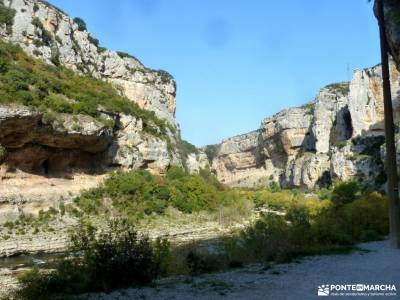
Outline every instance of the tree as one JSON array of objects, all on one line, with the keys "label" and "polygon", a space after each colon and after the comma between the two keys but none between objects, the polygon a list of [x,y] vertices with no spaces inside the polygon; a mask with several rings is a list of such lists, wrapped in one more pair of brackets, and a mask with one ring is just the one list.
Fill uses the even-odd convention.
[{"label": "tree", "polygon": [[78,17],[76,17],[72,20],[78,25],[78,29],[79,31],[83,31],[87,30],[86,24],[84,20]]},{"label": "tree", "polygon": [[386,169],[388,180],[389,208],[389,216],[390,238],[392,247],[400,248],[400,215],[399,192],[397,168],[395,142],[394,131],[393,112],[391,95],[390,78],[388,56],[388,47],[385,24],[385,18],[383,4],[383,0],[377,0],[376,3],[377,15],[379,23],[380,31],[381,58],[382,62],[383,93],[384,99],[384,116],[385,126],[386,148]]}]

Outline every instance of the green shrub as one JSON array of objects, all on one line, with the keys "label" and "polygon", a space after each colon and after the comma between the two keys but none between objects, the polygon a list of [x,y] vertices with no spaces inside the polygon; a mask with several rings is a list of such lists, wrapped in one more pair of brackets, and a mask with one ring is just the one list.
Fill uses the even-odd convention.
[{"label": "green shrub", "polygon": [[46,112],[45,112],[42,117],[42,120],[44,124],[50,124],[57,120],[57,115],[50,111]]},{"label": "green shrub", "polygon": [[36,268],[24,273],[18,277],[20,287],[15,293],[19,299],[53,299],[62,293],[63,296],[91,292],[108,292],[113,289],[126,287],[134,285],[144,285],[150,283],[161,274],[162,268],[164,267],[169,254],[169,245],[167,241],[158,240],[154,246],[147,237],[138,235],[134,228],[125,220],[110,222],[107,232],[99,232],[88,222],[82,222],[71,237],[71,252],[76,253],[81,253],[81,255],[62,259],[54,271],[41,271]]},{"label": "green shrub", "polygon": [[[107,180],[99,187],[83,192],[80,196],[75,199],[75,203],[87,214],[97,214],[112,208],[132,219],[142,218],[144,215],[157,214],[163,214],[168,205],[174,207],[183,212],[189,213],[196,212],[203,210],[213,211],[217,210],[224,201],[227,192],[211,172],[203,170],[200,175],[189,174],[181,168],[174,166],[170,168],[165,177],[155,176],[146,171],[115,172],[110,174]],[[106,207],[103,200],[106,198],[112,200],[112,207]]]},{"label": "green shrub", "polygon": [[0,161],[1,161],[5,158],[7,154],[7,150],[4,146],[0,144]]},{"label": "green shrub", "polygon": [[16,11],[4,5],[3,1],[1,1],[0,4],[0,22],[1,24],[5,24],[6,26],[7,31],[9,34],[12,33],[12,26],[14,22],[14,18]]},{"label": "green shrub", "polygon": [[354,244],[359,242],[382,239],[388,232],[387,198],[374,191],[369,195],[360,196],[350,203],[346,193],[342,194],[344,200],[339,207],[331,204],[329,200],[322,201],[310,198],[304,199],[298,198],[293,200],[289,205],[285,204],[286,208],[286,215],[278,215],[271,213],[265,214],[253,225],[243,230],[240,235],[235,235],[225,240],[224,247],[228,260],[242,263],[256,261],[273,261],[282,262],[289,261],[297,257],[307,255],[336,253],[345,252],[351,250]]},{"label": "green shrub", "polygon": [[335,145],[337,148],[341,149],[347,145],[347,141],[343,140],[345,141],[337,141],[335,144]]},{"label": "green shrub", "polygon": [[340,182],[336,184],[332,192],[331,200],[337,205],[340,205],[349,203],[355,200],[360,194],[361,190],[360,186],[357,182],[353,181],[348,181],[350,182]]},{"label": "green shrub", "polygon": [[220,145],[207,145],[204,150],[211,165],[213,159],[217,157],[219,151]]},{"label": "green shrub", "polygon": [[51,57],[50,59],[52,63],[56,66],[60,66],[61,62],[60,64],[60,53],[57,47],[53,47],[51,53]]},{"label": "green shrub", "polygon": [[270,183],[269,186],[270,190],[273,192],[277,192],[281,190],[280,184],[278,182],[274,181]]},{"label": "green shrub", "polygon": [[117,51],[118,56],[122,58],[131,58],[137,60],[136,57],[135,57],[132,55],[128,53],[120,51]]},{"label": "green shrub", "polygon": [[346,95],[349,93],[350,87],[350,83],[348,82],[341,82],[339,83],[334,83],[327,86],[326,87],[326,88],[335,93],[342,94],[342,95]]},{"label": "green shrub", "polygon": [[164,70],[153,70],[158,74],[156,75],[160,76],[161,80],[163,83],[167,83],[173,80],[174,79],[173,76],[166,71]]},{"label": "green shrub", "polygon": [[198,275],[204,273],[209,273],[217,271],[222,268],[222,260],[220,256],[216,254],[202,253],[190,251],[186,258],[186,263],[188,267],[190,273],[194,275]]},{"label": "green shrub", "polygon": [[99,47],[99,40],[95,38],[93,38],[93,37],[89,35],[88,37],[89,41],[97,47]]},{"label": "green shrub", "polygon": [[343,218],[346,223],[349,233],[354,239],[365,242],[366,241],[375,240],[384,237],[388,232],[388,200],[377,192],[373,192],[369,196],[362,199],[358,199],[343,207]]},{"label": "green shrub", "polygon": [[76,23],[78,25],[78,29],[79,31],[83,31],[87,30],[87,27],[85,21],[79,17],[75,17],[73,20],[75,24]]},{"label": "green shrub", "polygon": [[38,17],[35,17],[33,18],[31,24],[40,29],[43,29],[44,28],[42,23]]},{"label": "green shrub", "polygon": [[184,164],[184,165],[186,164],[186,160],[188,155],[193,153],[196,154],[198,153],[198,149],[192,144],[186,141],[181,139],[179,142],[178,149],[179,151]]}]

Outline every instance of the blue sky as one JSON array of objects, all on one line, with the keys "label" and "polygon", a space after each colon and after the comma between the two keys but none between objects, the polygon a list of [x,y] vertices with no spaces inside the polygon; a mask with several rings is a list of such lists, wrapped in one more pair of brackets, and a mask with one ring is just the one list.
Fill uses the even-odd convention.
[{"label": "blue sky", "polygon": [[372,5],[365,0],[139,0],[88,0],[82,1],[50,0],[73,17],[78,16],[84,19],[93,36],[99,39],[102,46],[131,53],[149,67],[168,70],[177,80],[177,118],[182,130],[182,137],[198,146],[220,142],[224,138],[256,129],[264,117],[271,115],[284,108],[301,105],[313,99],[320,88],[330,83],[349,80],[353,69],[372,66],[379,62],[379,45],[377,25],[372,12]]}]

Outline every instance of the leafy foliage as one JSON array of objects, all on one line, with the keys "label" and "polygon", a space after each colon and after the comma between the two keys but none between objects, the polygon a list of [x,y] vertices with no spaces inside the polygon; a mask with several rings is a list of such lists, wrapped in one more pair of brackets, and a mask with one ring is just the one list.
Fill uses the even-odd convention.
[{"label": "leafy foliage", "polygon": [[192,144],[184,140],[181,140],[180,142],[179,149],[183,157],[187,157],[189,154],[194,153],[198,153],[198,149]]},{"label": "leafy foliage", "polygon": [[173,80],[174,79],[173,76],[166,71],[164,70],[152,70],[156,72],[159,77],[160,75],[161,80],[163,83],[167,83]]},{"label": "leafy foliage", "polygon": [[112,202],[112,208],[132,219],[136,219],[153,213],[162,214],[168,206],[174,207],[183,212],[190,213],[203,210],[212,210],[217,208],[223,196],[224,191],[214,176],[207,171],[203,171],[200,175],[191,175],[179,167],[171,167],[166,177],[155,176],[146,171],[137,171],[123,172],[119,171],[112,173],[102,186],[87,191],[81,194],[75,201],[78,206],[87,214],[98,214],[110,209],[105,203],[104,199],[110,199]]},{"label": "leafy foliage", "polygon": [[74,23],[76,23],[78,25],[78,29],[79,31],[83,31],[87,30],[87,27],[85,22],[82,18],[78,17],[76,17],[73,19]]},{"label": "leafy foliage", "polygon": [[338,83],[334,83],[326,86],[326,88],[335,93],[342,94],[342,95],[346,95],[349,93],[350,89],[350,83],[348,82],[342,82]]},{"label": "leafy foliage", "polygon": [[119,95],[117,91],[108,83],[89,76],[81,76],[62,66],[53,67],[26,55],[19,47],[6,42],[0,41],[0,81],[2,85],[0,92],[0,103],[7,103],[16,102],[38,108],[41,112],[51,111],[57,113],[85,114],[100,119],[101,109],[114,113],[123,113],[133,115],[142,119],[144,123],[144,131],[162,138],[166,138],[167,125],[165,121],[157,118],[154,113],[140,108],[138,105]]},{"label": "leafy foliage", "polygon": [[5,6],[3,1],[0,1],[0,23],[6,25],[6,28],[9,33],[11,33],[13,22],[14,22],[15,10]]},{"label": "leafy foliage", "polygon": [[138,59],[132,55],[126,52],[121,51],[117,51],[118,56],[122,58],[130,58],[134,59],[138,61]]},{"label": "leafy foliage", "polygon": [[[282,205],[286,207],[286,215],[280,215],[273,213],[267,213],[253,225],[243,230],[240,234],[227,239],[224,248],[229,260],[243,263],[255,261],[267,261],[286,262],[305,255],[325,254],[349,251],[355,243],[381,239],[388,233],[387,199],[378,193],[374,192],[351,202],[342,201],[339,207],[328,200],[310,199],[298,199]],[[349,200],[346,192],[344,199]]]},{"label": "leafy foliage", "polygon": [[217,157],[220,146],[218,145],[207,145],[205,148],[205,152],[210,163],[212,163],[213,159],[216,157]]},{"label": "leafy foliage", "polygon": [[100,232],[88,222],[82,222],[71,237],[71,253],[82,253],[80,255],[62,259],[54,271],[46,272],[40,271],[36,268],[19,276],[20,287],[16,292],[17,297],[28,300],[33,299],[51,299],[60,294],[67,295],[103,291],[107,292],[113,289],[136,285],[144,285],[150,283],[161,274],[163,266],[165,267],[169,253],[169,243],[164,240],[159,240],[153,245],[147,236],[139,236],[132,225],[125,220],[111,221],[108,230],[104,232]]},{"label": "leafy foliage", "polygon": [[358,197],[360,196],[360,187],[358,183],[354,181],[349,181],[351,182],[340,182],[336,184],[333,190],[332,195],[332,200],[336,205],[340,205],[349,203],[353,201]]},{"label": "leafy foliage", "polygon": [[183,165],[186,166],[186,162],[188,155],[193,153],[196,154],[198,153],[198,149],[192,144],[182,139],[179,141],[178,148],[179,152],[182,159]]},{"label": "leafy foliage", "polygon": [[4,159],[4,158],[7,154],[7,152],[6,148],[2,145],[0,143],[0,161]]}]

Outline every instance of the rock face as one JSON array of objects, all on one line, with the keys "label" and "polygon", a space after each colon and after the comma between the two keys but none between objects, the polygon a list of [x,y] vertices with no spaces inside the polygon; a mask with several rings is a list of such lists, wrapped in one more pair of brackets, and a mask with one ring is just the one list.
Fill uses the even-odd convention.
[{"label": "rock face", "polygon": [[[250,133],[222,140],[218,154],[212,164],[213,171],[222,182],[234,186],[254,186],[277,182],[282,186],[310,188],[327,185],[333,180],[344,180],[357,179],[379,185],[385,181],[380,147],[384,143],[383,110],[383,102],[381,88],[381,67],[377,66],[369,69],[355,71],[351,82],[334,84],[321,89],[314,101],[299,108],[290,108],[263,120],[259,129]],[[400,110],[400,89],[399,72],[391,61],[391,75],[395,117],[398,119]]]},{"label": "rock face", "polygon": [[54,174],[61,172],[65,173],[74,168],[78,168],[93,169],[98,159],[98,155],[106,150],[111,142],[113,135],[112,130],[90,116],[79,115],[73,116],[66,114],[61,115],[63,126],[62,128],[58,127],[58,123],[54,122],[46,124],[42,122],[42,114],[32,108],[28,108],[20,105],[11,105],[7,106],[0,106],[0,137],[1,145],[7,149],[7,153],[2,160],[2,164],[0,170],[9,177],[9,173],[17,168],[22,171],[45,175]]},{"label": "rock face", "polygon": [[199,173],[201,169],[209,169],[210,167],[209,161],[207,157],[207,156],[202,149],[198,149],[197,153],[191,153],[187,156],[186,163],[186,167],[189,173]]},{"label": "rock face", "polygon": [[85,73],[112,82],[123,94],[143,108],[154,112],[158,117],[168,120],[168,122],[176,127],[175,114],[176,104],[175,99],[176,89],[175,82],[169,74],[164,71],[157,71],[148,69],[135,58],[125,53],[119,53],[99,47],[97,42],[87,31],[72,20],[62,11],[44,2],[35,0],[5,0],[4,4],[15,10],[15,15],[12,30],[7,30],[4,25],[0,30],[0,35],[3,39],[19,45],[29,54],[35,57],[41,58],[50,64],[59,63],[78,72]]}]

